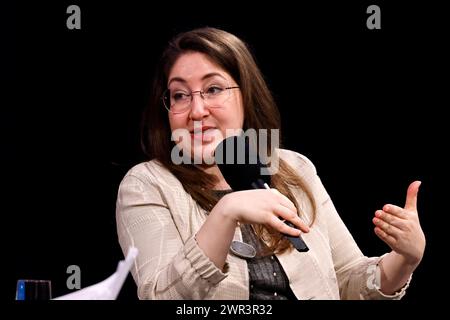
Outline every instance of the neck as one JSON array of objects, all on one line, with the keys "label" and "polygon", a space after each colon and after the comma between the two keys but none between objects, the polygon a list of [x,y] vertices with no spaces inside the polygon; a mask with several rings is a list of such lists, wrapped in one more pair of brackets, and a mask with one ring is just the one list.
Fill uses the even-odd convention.
[{"label": "neck", "polygon": [[200,166],[202,170],[209,174],[211,174],[215,176],[219,180],[213,188],[213,190],[224,190],[231,189],[231,188],[228,184],[217,166],[218,165],[212,165],[210,166]]}]

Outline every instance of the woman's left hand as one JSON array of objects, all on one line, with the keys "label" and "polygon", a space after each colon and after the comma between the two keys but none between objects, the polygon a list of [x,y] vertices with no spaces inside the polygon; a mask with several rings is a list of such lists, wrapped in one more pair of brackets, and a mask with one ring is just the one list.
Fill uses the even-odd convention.
[{"label": "woman's left hand", "polygon": [[406,263],[413,266],[417,266],[420,262],[424,253],[426,240],[420,224],[417,209],[417,195],[421,181],[415,181],[408,187],[406,201],[404,208],[389,204],[384,205],[383,210],[377,210],[373,219],[375,226],[375,232],[385,243],[389,245],[391,249],[403,257]]}]

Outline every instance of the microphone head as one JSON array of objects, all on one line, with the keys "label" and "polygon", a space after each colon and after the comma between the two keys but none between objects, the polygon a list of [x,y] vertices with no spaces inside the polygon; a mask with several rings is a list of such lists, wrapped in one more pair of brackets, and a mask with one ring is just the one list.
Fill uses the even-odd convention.
[{"label": "microphone head", "polygon": [[232,136],[225,139],[216,147],[215,154],[215,160],[218,167],[227,182],[234,191],[239,191],[260,188],[264,188],[263,184],[266,183],[270,186],[270,175],[261,175],[261,169],[265,167],[261,162],[256,149],[249,142],[249,137],[243,136]]}]

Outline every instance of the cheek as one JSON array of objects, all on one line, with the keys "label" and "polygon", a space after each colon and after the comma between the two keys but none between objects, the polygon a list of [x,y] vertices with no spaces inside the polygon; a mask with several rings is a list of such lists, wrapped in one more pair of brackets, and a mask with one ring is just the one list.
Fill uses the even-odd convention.
[{"label": "cheek", "polygon": [[170,113],[168,117],[171,134],[170,139],[176,144],[181,143],[188,151],[190,148],[190,143],[191,139],[188,129],[187,131],[188,123],[188,116],[183,114],[178,114],[174,115]]},{"label": "cheek", "polygon": [[219,132],[215,140],[217,144],[225,138],[231,136],[240,134],[240,130],[241,130],[243,126],[242,119],[243,117],[239,114],[237,112],[232,114],[229,112],[219,112],[221,113],[216,115],[216,119],[220,133]]},{"label": "cheek", "polygon": [[244,118],[244,110],[242,101],[242,97],[240,95],[235,98],[235,106],[234,110],[235,118],[234,120],[238,128],[243,128]]},{"label": "cheek", "polygon": [[223,129],[242,129],[244,120],[244,112],[242,103],[240,97],[235,97],[227,108],[220,110],[220,113],[218,115],[219,120],[226,128]]},{"label": "cheek", "polygon": [[239,108],[237,112],[238,116],[237,117],[237,121],[239,124],[239,128],[243,128],[244,120],[244,111],[241,103],[239,106]]},{"label": "cheek", "polygon": [[186,116],[185,116],[178,114],[177,115],[169,114],[168,119],[169,117],[169,123],[171,131],[176,130],[174,129],[185,128],[186,126]]}]

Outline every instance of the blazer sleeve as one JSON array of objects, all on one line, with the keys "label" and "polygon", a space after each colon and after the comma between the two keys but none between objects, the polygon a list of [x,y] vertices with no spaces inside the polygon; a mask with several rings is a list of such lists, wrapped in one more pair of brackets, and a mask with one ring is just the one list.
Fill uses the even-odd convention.
[{"label": "blazer sleeve", "polygon": [[316,168],[311,161],[302,155],[298,154],[309,169],[307,170],[308,174],[307,180],[311,182],[312,191],[316,199],[318,214],[317,219],[324,219],[323,224],[327,226],[327,231],[335,272],[337,277],[340,294],[341,299],[401,299],[409,285],[411,277],[402,289],[392,295],[386,295],[379,290],[379,271],[378,263],[384,257],[368,257],[363,254],[346,226],[337,211],[330,197],[317,174]]},{"label": "blazer sleeve", "polygon": [[[184,244],[181,238],[164,198],[162,191],[158,185],[142,177],[127,174],[120,184],[116,206],[116,219],[119,242],[124,253],[132,246],[136,247],[139,252],[132,274],[138,287],[138,298],[143,299],[201,299],[213,295],[218,284],[228,275],[214,265],[198,246],[194,236],[190,237]],[[228,269],[226,264],[224,270]]]}]

